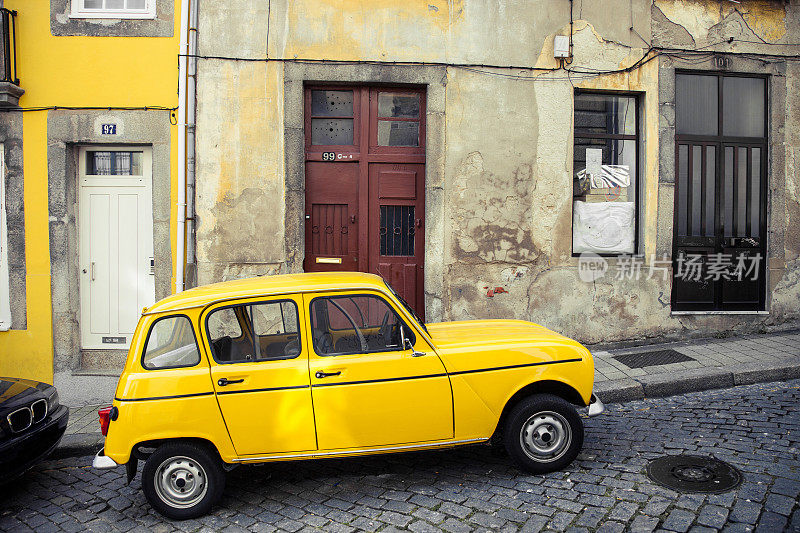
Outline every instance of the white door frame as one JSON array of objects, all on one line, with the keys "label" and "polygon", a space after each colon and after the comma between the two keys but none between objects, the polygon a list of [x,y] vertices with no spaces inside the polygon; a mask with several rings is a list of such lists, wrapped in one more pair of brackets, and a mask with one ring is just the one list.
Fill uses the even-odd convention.
[{"label": "white door frame", "polygon": [[[148,146],[108,145],[79,146],[78,153],[78,219],[80,297],[80,336],[82,349],[128,349],[138,314],[143,307],[151,305],[155,301],[153,267],[152,164],[152,148]],[[119,279],[120,251],[120,238],[125,228],[121,226],[119,218],[120,196],[134,195],[138,198],[137,207],[137,232],[135,254],[139,259],[136,272],[137,279],[135,297],[121,301],[119,288],[123,286]],[[92,175],[87,173],[87,155],[88,151],[142,152],[141,175]],[[98,193],[110,193],[116,202],[108,207],[108,229],[91,226],[89,207],[92,195]],[[91,250],[93,230],[108,231],[108,250]],[[97,305],[108,306],[107,317],[92,313],[92,301]],[[106,283],[108,288],[105,297],[101,286],[94,283]],[[128,324],[127,330],[121,322]],[[92,324],[92,318],[98,319]]]}]

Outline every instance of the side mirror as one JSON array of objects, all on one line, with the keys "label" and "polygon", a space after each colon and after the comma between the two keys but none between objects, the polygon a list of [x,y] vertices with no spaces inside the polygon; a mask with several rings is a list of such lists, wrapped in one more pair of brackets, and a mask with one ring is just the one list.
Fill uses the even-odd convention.
[{"label": "side mirror", "polygon": [[410,338],[409,340],[406,336],[403,328],[401,324],[400,329],[401,340],[404,350],[411,350],[411,357],[419,357],[427,354],[424,352],[419,352],[415,350]]}]

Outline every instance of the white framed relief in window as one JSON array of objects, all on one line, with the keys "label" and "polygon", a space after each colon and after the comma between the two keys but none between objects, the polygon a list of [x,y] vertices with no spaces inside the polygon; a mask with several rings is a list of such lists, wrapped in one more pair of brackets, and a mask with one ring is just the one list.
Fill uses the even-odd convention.
[{"label": "white framed relief in window", "polygon": [[71,0],[71,5],[70,18],[100,18],[123,19],[151,19],[156,17],[156,0]]}]

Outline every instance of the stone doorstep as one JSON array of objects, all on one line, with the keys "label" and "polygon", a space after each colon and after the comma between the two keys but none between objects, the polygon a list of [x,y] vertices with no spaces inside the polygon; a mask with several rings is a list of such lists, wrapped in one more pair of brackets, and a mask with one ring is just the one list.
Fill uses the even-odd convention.
[{"label": "stone doorstep", "polygon": [[[661,373],[625,379],[597,381],[594,386],[594,390],[604,403],[620,403],[647,398],[662,397],[706,390],[732,387],[738,385],[790,380],[800,378],[800,355],[776,362],[763,362],[740,364],[731,369],[711,367]],[[50,457],[59,458],[93,455],[100,449],[104,441],[97,423],[95,432],[70,433],[69,428],[59,444]],[[73,412],[88,409],[96,410],[96,407],[85,407],[77,409],[73,408]]]}]

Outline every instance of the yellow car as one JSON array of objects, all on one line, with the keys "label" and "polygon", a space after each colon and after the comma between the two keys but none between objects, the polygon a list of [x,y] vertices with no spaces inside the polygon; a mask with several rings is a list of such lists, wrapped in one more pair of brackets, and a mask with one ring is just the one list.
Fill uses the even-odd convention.
[{"label": "yellow car", "polygon": [[603,412],[603,404],[592,392],[594,371],[592,354],[579,343],[532,323],[512,319],[424,324],[381,277],[359,273],[313,273],[245,279],[204,286],[173,295],[142,311],[112,406],[99,411],[106,445],[94,459],[96,469],[127,465],[129,481],[135,474],[139,459],[144,460],[142,488],[150,504],[168,518],[183,519],[205,514],[223,493],[225,472],[236,464],[361,455],[447,447],[485,442],[502,443],[518,466],[535,474],[561,469],[575,458],[583,444],[583,423],[575,407],[588,407],[589,417]]}]

